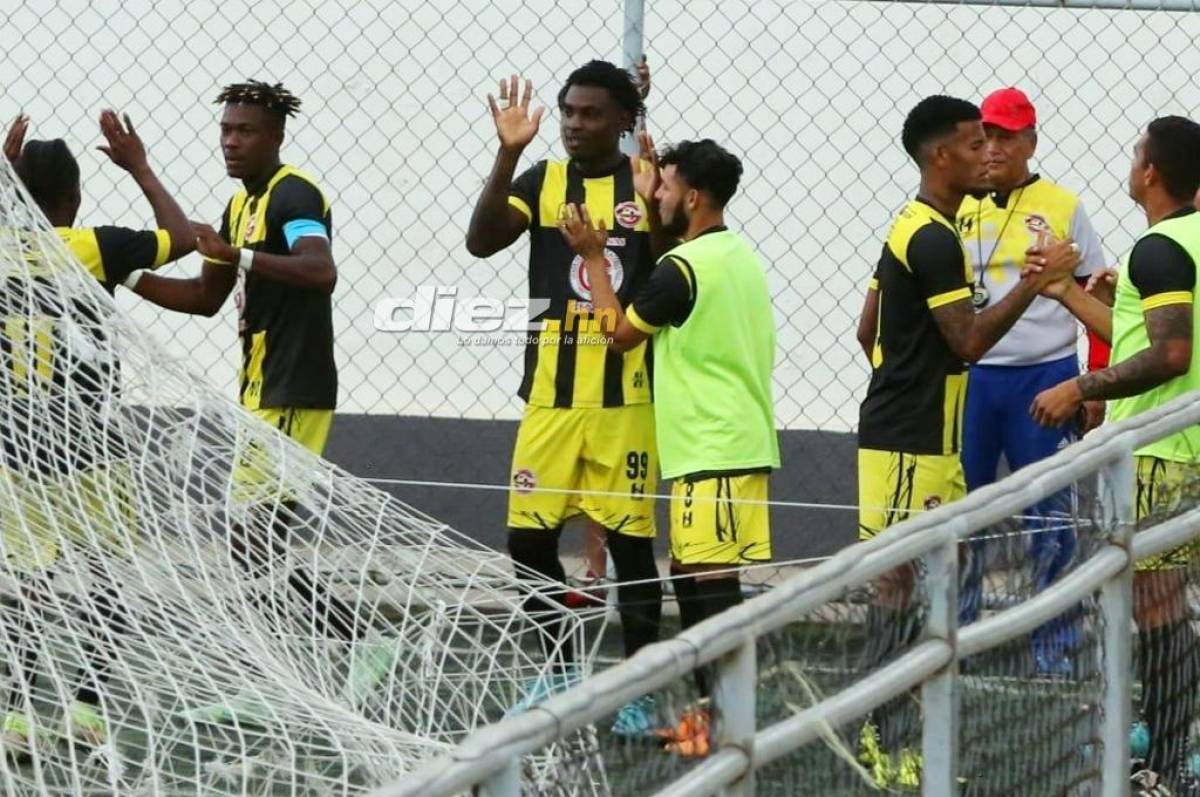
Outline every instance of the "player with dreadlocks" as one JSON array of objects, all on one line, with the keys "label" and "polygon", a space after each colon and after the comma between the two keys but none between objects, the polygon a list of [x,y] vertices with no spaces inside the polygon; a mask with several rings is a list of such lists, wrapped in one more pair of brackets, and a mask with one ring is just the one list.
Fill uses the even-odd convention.
[{"label": "player with dreadlocks", "polygon": [[[536,136],[543,110],[530,111],[533,87],[527,80],[521,93],[516,75],[499,83],[499,103],[489,94],[488,101],[499,141],[496,160],[470,221],[466,242],[469,253],[485,258],[510,246],[528,230],[530,236],[529,297],[550,302],[526,346],[520,396],[526,403],[514,450],[507,521],[509,554],[523,568],[561,583],[566,575],[557,551],[565,520],[582,515],[603,526],[616,571],[618,602],[627,656],[658,638],[662,595],[651,547],[655,529],[653,500],[658,469],[650,381],[650,346],[645,342],[620,355],[607,349],[605,338],[616,318],[595,310],[585,267],[557,230],[559,214],[570,204],[583,204],[612,231],[604,251],[614,291],[624,306],[648,281],[660,232],[653,208],[654,172],[640,159],[621,154],[621,135],[630,134],[645,106],[633,75],[608,62],[596,60],[572,71],[557,97],[566,160],[541,160],[513,180],[521,154]],[[555,678],[533,683],[518,708],[526,708],[574,679],[576,671],[571,641],[561,630],[564,596],[531,589],[525,605],[541,619],[546,652],[554,665]],[[621,710],[613,732],[638,736],[654,725],[644,701]],[[643,153],[653,145],[642,136]]]},{"label": "player with dreadlocks", "polygon": [[[137,282],[136,292],[160,306],[182,312],[213,316],[239,282],[237,302],[243,359],[238,381],[241,405],[317,455],[325,448],[336,402],[337,372],[334,359],[331,296],[338,276],[331,248],[332,230],[330,204],[313,179],[280,160],[286,120],[297,115],[301,101],[281,85],[250,81],[226,86],[215,100],[223,106],[219,136],[227,173],[244,184],[226,206],[219,232],[205,224],[193,224],[197,249],[205,258],[200,276],[186,280],[147,274]],[[269,574],[285,571],[288,591],[325,636],[353,644],[367,631],[366,624],[306,567],[287,568],[289,544],[301,508],[294,499],[269,486],[278,478],[258,448],[242,444],[234,467],[235,496],[243,506],[258,507],[247,522],[231,524],[231,554],[249,578],[270,582]],[[352,661],[346,699],[358,702],[389,669],[395,653],[381,644],[355,650],[351,644]],[[232,706],[216,706],[200,714],[215,721],[253,720],[262,707],[247,699],[237,699]],[[264,610],[285,596],[261,595],[257,598]]]}]

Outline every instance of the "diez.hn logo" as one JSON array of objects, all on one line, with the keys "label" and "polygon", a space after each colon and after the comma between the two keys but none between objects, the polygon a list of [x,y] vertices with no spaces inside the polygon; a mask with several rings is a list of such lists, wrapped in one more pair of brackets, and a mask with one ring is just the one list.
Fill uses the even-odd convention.
[{"label": "diez.hn logo", "polygon": [[550,300],[538,298],[511,298],[507,300],[477,296],[458,296],[457,286],[420,286],[412,297],[387,297],[376,303],[374,310],[374,325],[377,330],[388,332],[444,332],[453,331],[469,333],[511,332],[536,332],[541,328],[540,319],[550,308]]}]

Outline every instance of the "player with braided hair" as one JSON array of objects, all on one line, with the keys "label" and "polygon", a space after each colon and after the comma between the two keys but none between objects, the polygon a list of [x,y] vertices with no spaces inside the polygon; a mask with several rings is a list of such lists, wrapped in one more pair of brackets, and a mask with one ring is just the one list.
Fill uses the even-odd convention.
[{"label": "player with braided hair", "polygon": [[[135,292],[163,307],[190,314],[214,315],[238,283],[237,305],[243,358],[239,376],[239,399],[246,409],[318,455],[323,451],[332,422],[337,390],[337,372],[334,359],[331,297],[338,276],[331,248],[332,226],[330,204],[314,180],[279,158],[287,119],[296,116],[301,101],[281,85],[252,80],[223,87],[215,102],[223,106],[220,138],[227,174],[244,184],[226,206],[219,231],[205,224],[193,224],[196,246],[205,259],[200,276],[186,280],[147,274],[138,281]],[[245,522],[230,523],[232,556],[248,578],[269,582],[271,573],[285,573],[286,587],[278,596],[272,586],[259,598],[264,610],[290,598],[324,635],[352,644],[362,638],[368,624],[332,593],[310,568],[288,563],[288,552],[302,509],[292,496],[279,494],[278,475],[259,446],[241,444],[234,465],[234,497],[239,505],[250,508]],[[394,650],[383,643],[352,647],[347,702],[360,702],[394,662]],[[251,701],[235,700],[233,706],[215,706],[204,718],[253,720],[260,707]]]}]

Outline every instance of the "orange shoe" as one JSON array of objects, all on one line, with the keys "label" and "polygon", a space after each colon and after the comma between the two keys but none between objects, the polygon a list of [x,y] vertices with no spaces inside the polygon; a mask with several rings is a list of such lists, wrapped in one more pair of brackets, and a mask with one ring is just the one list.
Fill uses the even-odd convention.
[{"label": "orange shoe", "polygon": [[706,708],[684,710],[676,727],[656,730],[654,734],[663,741],[663,751],[687,758],[707,756],[711,750],[711,714]]}]

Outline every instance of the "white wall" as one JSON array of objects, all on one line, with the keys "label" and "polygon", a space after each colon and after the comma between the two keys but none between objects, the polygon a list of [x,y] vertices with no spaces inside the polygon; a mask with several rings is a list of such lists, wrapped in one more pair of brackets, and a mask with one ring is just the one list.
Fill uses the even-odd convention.
[{"label": "white wall", "polygon": [[[149,211],[125,176],[96,152],[98,111],[108,104],[131,113],[167,183],[196,218],[216,220],[235,185],[225,177],[218,152],[215,95],[222,84],[248,77],[281,80],[304,100],[303,115],[292,123],[285,158],[317,176],[332,199],[340,280],[335,300],[342,411],[512,418],[518,415],[519,349],[462,347],[456,334],[387,334],[373,330],[372,307],[382,296],[407,296],[419,285],[443,284],[501,299],[525,295],[525,246],[483,262],[465,253],[462,233],[495,149],[483,99],[497,77],[515,70],[534,78],[539,101],[550,105],[566,72],[592,56],[619,59],[622,16],[619,0],[400,2],[87,2],[22,3],[0,0],[0,115],[7,119],[23,109],[34,117],[32,137],[65,137],[81,160],[86,192],[82,223],[150,224]],[[1126,248],[1142,222],[1123,190],[1129,148],[1144,123],[1160,113],[1194,113],[1200,98],[1192,74],[1200,22],[1195,15],[858,3],[647,0],[646,40],[655,73],[650,126],[662,142],[708,134],[745,157],[745,186],[732,205],[733,223],[755,241],[769,268],[781,335],[776,401],[782,426],[852,430],[867,374],[852,335],[862,293],[891,215],[914,190],[916,175],[896,141],[904,113],[923,95],[940,91],[976,99],[998,85],[1017,84],[1029,92],[1043,117],[1039,171],[1081,192],[1112,256]],[[237,360],[232,303],[214,320],[162,315],[125,294],[119,301],[178,352],[187,352],[232,393]],[[558,151],[556,118],[549,114],[527,161]],[[199,269],[194,255],[173,270],[184,275]]]}]

